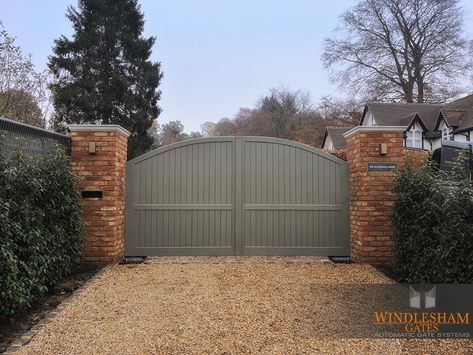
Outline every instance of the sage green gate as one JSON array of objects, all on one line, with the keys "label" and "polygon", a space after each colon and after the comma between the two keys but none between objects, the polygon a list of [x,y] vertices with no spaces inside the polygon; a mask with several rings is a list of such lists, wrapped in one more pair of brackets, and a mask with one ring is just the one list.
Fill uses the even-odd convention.
[{"label": "sage green gate", "polygon": [[310,255],[349,256],[349,219],[348,168],[346,162],[309,146],[282,139],[259,137],[218,137],[194,139],[163,147],[140,156],[128,162],[127,169],[125,256],[177,255]]}]

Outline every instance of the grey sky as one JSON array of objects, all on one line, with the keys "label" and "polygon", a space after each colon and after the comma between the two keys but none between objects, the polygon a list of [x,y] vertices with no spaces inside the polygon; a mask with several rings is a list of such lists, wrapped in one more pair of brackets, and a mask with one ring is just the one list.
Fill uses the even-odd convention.
[{"label": "grey sky", "polygon": [[[251,107],[271,87],[278,86],[309,91],[314,101],[325,95],[343,96],[337,87],[329,82],[328,75],[320,60],[323,39],[330,35],[337,24],[339,15],[357,1],[353,0],[320,1],[310,0],[275,1],[268,0],[196,1],[185,0],[166,1],[140,0],[146,19],[145,34],[157,37],[152,59],[161,61],[164,75],[160,105],[164,110],[158,121],[162,123],[172,120],[182,120],[186,131],[198,130],[204,121],[216,121],[223,117],[232,117],[240,107]],[[76,4],[76,0],[0,0],[0,19],[8,31],[17,38],[17,42],[25,52],[31,53],[38,68],[45,68],[54,41],[60,34],[71,35],[71,27],[65,16],[67,5]],[[473,2],[464,0],[466,32],[473,35]]]}]

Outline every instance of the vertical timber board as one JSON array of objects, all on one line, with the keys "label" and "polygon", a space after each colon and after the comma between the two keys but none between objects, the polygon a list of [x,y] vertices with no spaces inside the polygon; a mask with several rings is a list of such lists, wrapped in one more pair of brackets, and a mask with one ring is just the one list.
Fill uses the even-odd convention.
[{"label": "vertical timber board", "polygon": [[[316,149],[286,140],[260,137],[244,137],[244,143],[242,167],[244,171],[243,189],[241,194],[244,198],[242,205],[242,253],[246,255],[323,255],[344,256],[349,255],[348,214],[348,172],[346,162],[326,154]],[[276,186],[277,192],[272,188]]]},{"label": "vertical timber board", "polygon": [[132,160],[127,166],[126,229],[126,256],[153,255],[234,255],[234,170],[234,138],[213,138],[182,142],[157,149]]},{"label": "vertical timber board", "polygon": [[137,218],[137,215],[134,210],[133,207],[140,194],[139,187],[139,177],[136,176],[136,168],[131,164],[127,163],[126,172],[126,184],[125,219],[125,255],[129,255],[132,249],[135,244],[135,238],[131,237],[139,234],[138,230],[139,226]]},{"label": "vertical timber board", "polygon": [[127,163],[126,170],[126,176],[125,199],[125,238],[124,253],[126,257],[129,253],[132,247],[133,238],[130,238],[131,235],[135,234],[134,230],[135,226],[133,215],[133,204],[134,190],[132,186],[134,180],[132,167]]},{"label": "vertical timber board", "polygon": [[340,171],[341,176],[339,180],[340,192],[341,196],[340,196],[342,207],[342,212],[341,216],[343,223],[340,223],[339,234],[339,241],[345,251],[345,255],[350,255],[350,210],[349,212],[350,204],[350,194],[349,175],[349,171],[348,164],[342,164]]},{"label": "vertical timber board", "polygon": [[220,137],[190,140],[163,147],[134,159],[127,164],[126,218],[126,239],[125,250],[127,256],[154,255],[349,255],[349,209],[348,168],[346,162],[310,147],[282,139],[259,137]]},{"label": "vertical timber board", "polygon": [[243,235],[242,229],[243,225],[243,158],[243,153],[244,145],[242,137],[235,137],[234,140],[234,197],[233,211],[234,227],[234,237],[235,255],[242,255]]}]

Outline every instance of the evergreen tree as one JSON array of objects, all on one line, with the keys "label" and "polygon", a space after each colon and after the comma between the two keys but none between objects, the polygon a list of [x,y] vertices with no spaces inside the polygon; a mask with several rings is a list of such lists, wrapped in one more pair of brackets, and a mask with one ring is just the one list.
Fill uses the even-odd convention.
[{"label": "evergreen tree", "polygon": [[149,129],[162,111],[157,104],[161,93],[158,89],[162,76],[159,62],[150,61],[151,50],[155,42],[155,37],[146,38],[142,36],[144,17],[137,0],[79,0],[77,8],[69,6],[66,16],[71,21],[74,31],[72,39],[62,36],[55,41],[54,54],[49,57],[49,66],[55,79],[50,87],[53,93],[53,102],[56,111],[53,124],[56,129],[70,123],[86,123],[119,124],[131,132],[128,147],[128,158],[134,157],[151,148],[154,141]]}]

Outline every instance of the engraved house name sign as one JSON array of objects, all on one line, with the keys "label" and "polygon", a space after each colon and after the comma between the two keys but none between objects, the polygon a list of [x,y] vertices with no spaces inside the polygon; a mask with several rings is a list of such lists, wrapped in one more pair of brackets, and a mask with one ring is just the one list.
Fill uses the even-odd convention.
[{"label": "engraved house name sign", "polygon": [[368,171],[371,172],[384,172],[396,170],[396,163],[390,162],[369,162],[368,165]]}]

